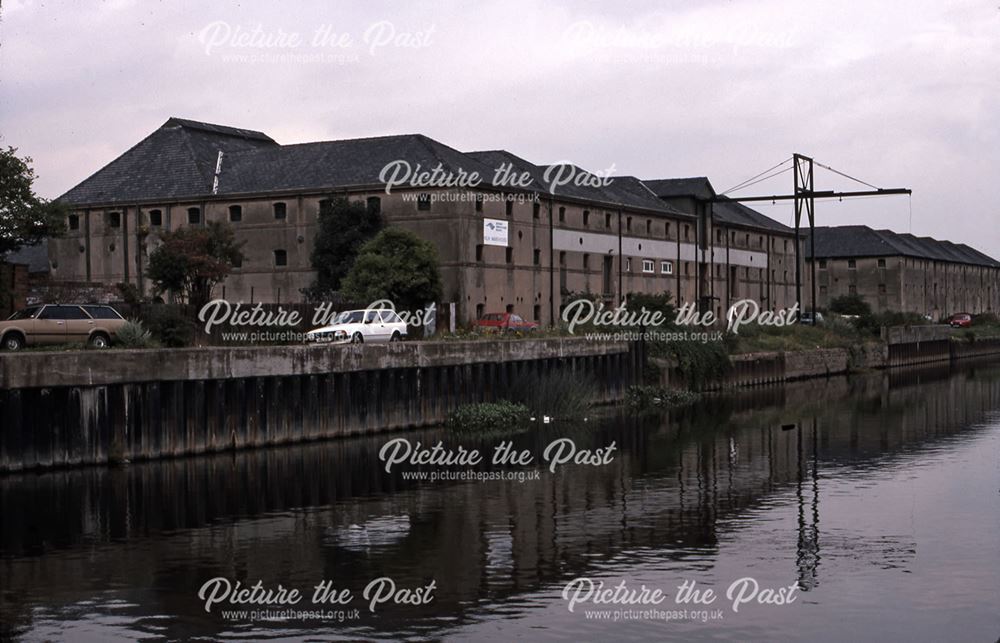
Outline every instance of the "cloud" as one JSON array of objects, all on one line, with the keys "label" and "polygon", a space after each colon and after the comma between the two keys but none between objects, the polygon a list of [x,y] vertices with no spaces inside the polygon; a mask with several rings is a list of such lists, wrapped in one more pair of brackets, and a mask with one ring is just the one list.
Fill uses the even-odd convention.
[{"label": "cloud", "polygon": [[[56,197],[118,155],[173,115],[264,130],[283,143],[419,131],[460,149],[505,148],[539,163],[568,158],[580,165],[648,177],[709,175],[721,190],[799,151],[878,185],[912,187],[912,232],[967,243],[1000,257],[999,206],[992,189],[1000,159],[1000,90],[998,86],[1000,10],[984,3],[896,2],[851,6],[768,0],[757,3],[633,3],[623,6],[592,2],[401,3],[269,5],[115,2],[95,11],[73,4],[3,3],[0,62],[4,80],[0,128],[4,141],[34,156],[42,194]],[[861,223],[908,231],[911,202],[904,197],[821,204],[820,223]],[[206,29],[224,23],[230,35],[206,52]],[[753,187],[767,193],[788,191],[789,175]],[[787,223],[791,206],[762,204],[758,209]],[[849,182],[829,173],[816,175],[821,187],[848,187]],[[298,34],[297,46],[279,35]]]}]

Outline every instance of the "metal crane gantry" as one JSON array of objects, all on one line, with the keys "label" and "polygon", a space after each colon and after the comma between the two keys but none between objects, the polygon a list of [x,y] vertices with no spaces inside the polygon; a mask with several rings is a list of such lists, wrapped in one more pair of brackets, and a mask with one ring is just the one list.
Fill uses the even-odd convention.
[{"label": "metal crane gantry", "polygon": [[[796,299],[801,308],[802,303],[801,220],[804,211],[808,220],[810,235],[810,254],[815,263],[815,199],[820,198],[845,198],[904,194],[909,195],[913,192],[908,188],[877,188],[827,166],[822,166],[850,179],[871,187],[870,190],[851,191],[815,190],[814,175],[814,158],[796,153],[792,156],[794,183],[793,194],[739,197],[721,196],[712,199],[713,202],[733,201],[740,202],[794,200],[794,207]],[[811,275],[811,324],[816,325],[816,270],[814,265]]]}]

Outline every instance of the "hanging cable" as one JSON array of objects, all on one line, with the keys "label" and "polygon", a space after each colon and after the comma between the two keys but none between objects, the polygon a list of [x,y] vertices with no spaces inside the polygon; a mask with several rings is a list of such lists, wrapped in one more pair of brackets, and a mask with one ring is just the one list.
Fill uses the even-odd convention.
[{"label": "hanging cable", "polygon": [[[794,167],[788,167],[781,170],[774,172],[751,182],[745,184],[735,189],[743,189],[747,188],[785,173],[792,171]],[[729,192],[734,190],[728,190],[727,193],[723,193],[722,196],[725,196]]]},{"label": "hanging cable", "polygon": [[792,161],[793,159],[789,158],[754,176],[749,178],[733,187],[726,190],[719,194],[724,195],[730,192],[746,187],[746,184],[782,166],[783,165]]},{"label": "hanging cable", "polygon": [[866,182],[849,175],[833,168],[823,164],[817,161],[813,161],[815,165],[816,165],[834,173],[876,190],[881,189],[879,187]]}]

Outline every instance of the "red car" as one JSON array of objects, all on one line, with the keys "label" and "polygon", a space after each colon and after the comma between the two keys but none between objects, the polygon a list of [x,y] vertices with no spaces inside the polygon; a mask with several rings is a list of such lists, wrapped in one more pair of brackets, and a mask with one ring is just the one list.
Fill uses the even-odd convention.
[{"label": "red car", "polygon": [[965,313],[959,313],[951,316],[948,323],[952,328],[967,328],[972,326],[972,315]]},{"label": "red car", "polygon": [[539,323],[527,321],[518,315],[513,313],[490,313],[482,316],[476,323],[477,328],[485,331],[508,332],[523,332],[534,331],[538,329]]}]

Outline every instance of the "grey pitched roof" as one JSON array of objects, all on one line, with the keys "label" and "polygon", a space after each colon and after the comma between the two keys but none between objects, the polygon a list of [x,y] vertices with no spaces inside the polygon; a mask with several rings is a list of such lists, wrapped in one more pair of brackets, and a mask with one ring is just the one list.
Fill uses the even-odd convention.
[{"label": "grey pitched roof", "polygon": [[[574,183],[555,186],[554,195],[602,204],[612,207],[622,207],[642,209],[678,216],[690,216],[670,206],[658,198],[639,180],[630,176],[613,176],[605,187],[581,186]],[[532,179],[532,188],[537,191],[548,194],[555,175],[550,173],[548,181],[545,176],[546,171],[554,166],[536,165],[506,150],[491,150],[466,153],[491,168],[491,174],[503,165],[511,165],[515,173],[527,172]],[[574,176],[591,173],[584,169],[576,166],[564,166],[575,171]]]},{"label": "grey pitched roof", "polygon": [[8,263],[27,265],[29,273],[41,273],[49,271],[49,262],[47,244],[47,240],[44,239],[35,245],[23,247],[19,251],[9,253],[2,259]]},{"label": "grey pitched roof", "polygon": [[643,182],[653,193],[662,198],[679,197],[691,197],[702,200],[709,200],[716,196],[714,189],[707,177],[688,177],[686,178],[676,178],[643,180]]},{"label": "grey pitched roof", "polygon": [[266,147],[277,148],[277,144],[263,133],[175,118],[171,118],[139,143],[60,197],[60,199],[71,204],[126,203],[136,201],[203,196],[211,193],[218,152],[222,151],[225,155]]},{"label": "grey pitched roof", "polygon": [[716,220],[728,224],[761,229],[788,234],[794,234],[793,229],[737,201],[723,200],[713,203],[713,215]]},{"label": "grey pitched roof", "polygon": [[[816,254],[817,258],[835,258],[905,256],[949,262],[991,267],[1000,267],[1000,262],[964,244],[958,244],[948,241],[942,241],[927,237],[917,237],[911,234],[902,234],[887,230],[875,230],[867,226],[853,225],[854,226],[815,227],[815,238]],[[807,258],[811,258],[811,243],[807,240],[805,245]]]},{"label": "grey pitched roof", "polygon": [[372,186],[384,184],[380,176],[384,167],[395,161],[405,160],[414,172],[431,170],[440,165],[442,171],[457,176],[474,172],[486,183],[492,180],[492,170],[473,158],[423,135],[410,134],[298,144],[259,149],[235,154],[223,159],[219,194],[234,194],[267,191],[340,188],[354,186]]}]

